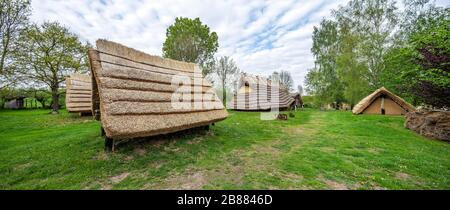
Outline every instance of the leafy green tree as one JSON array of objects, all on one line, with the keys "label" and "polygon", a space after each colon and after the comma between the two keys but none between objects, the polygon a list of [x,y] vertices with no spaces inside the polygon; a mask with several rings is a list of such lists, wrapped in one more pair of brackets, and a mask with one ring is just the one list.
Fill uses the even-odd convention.
[{"label": "leafy green tree", "polygon": [[424,103],[439,108],[450,106],[450,42],[449,38],[450,24],[450,13],[441,12],[439,16],[436,16],[418,17],[426,20],[417,20],[427,22],[428,26],[416,27],[415,31],[411,32],[406,42],[402,47],[396,48],[391,51],[391,58],[389,63],[390,71],[386,72],[385,81],[390,84],[397,84],[396,88],[401,90],[414,98],[414,103]]},{"label": "leafy green tree", "polygon": [[319,27],[314,27],[313,36],[313,45],[311,50],[315,58],[315,67],[308,72],[306,79],[306,85],[309,93],[315,95],[316,102],[322,105],[337,102],[343,102],[343,87],[337,72],[337,56],[339,48],[338,47],[338,25],[335,21],[327,20],[322,20]]},{"label": "leafy green tree", "polygon": [[48,90],[42,89],[33,89],[32,93],[32,97],[36,99],[42,106],[42,108],[47,108],[48,104],[47,105],[47,101],[51,101],[51,97],[52,97]]},{"label": "leafy green tree", "polygon": [[12,55],[13,52],[20,33],[22,31],[27,27],[30,14],[30,0],[0,0],[0,89],[5,87],[15,82],[13,62]]},{"label": "leafy green tree", "polygon": [[215,72],[217,75],[222,86],[221,88],[222,92],[222,100],[224,105],[226,105],[227,99],[227,91],[228,85],[237,79],[239,75],[240,71],[233,60],[227,56],[225,56],[218,59],[215,63]]},{"label": "leafy green tree", "polygon": [[400,45],[405,45],[412,33],[427,27],[435,21],[435,18],[429,18],[432,17],[438,17],[443,15],[449,12],[441,7],[437,7],[434,3],[434,1],[426,0],[403,0],[404,7],[404,12],[400,14],[400,21],[399,28],[402,29],[398,31],[398,36],[396,41],[398,41]]},{"label": "leafy green tree", "polygon": [[202,72],[204,76],[208,74],[213,70],[214,64],[214,54],[216,53],[219,46],[217,32],[210,32],[210,28],[202,23],[199,18],[192,19],[180,17],[177,17],[174,24],[168,27],[166,33],[166,38],[162,49],[164,57],[182,61],[197,63],[202,67]]},{"label": "leafy green tree", "polygon": [[88,70],[87,49],[90,46],[83,44],[75,34],[70,33],[68,29],[56,22],[44,22],[41,26],[33,25],[28,29],[22,33],[19,43],[20,51],[16,53],[15,58],[21,70],[21,74],[32,82],[40,84],[44,84],[48,86],[51,92],[52,98],[52,113],[58,113],[60,93],[59,89],[61,85],[65,80],[65,77],[72,73],[79,72],[85,72]]},{"label": "leafy green tree", "polygon": [[367,67],[364,63],[360,62],[357,49],[360,38],[357,33],[354,32],[350,26],[347,21],[343,21],[339,21],[338,44],[339,52],[336,59],[336,63],[337,73],[338,77],[342,83],[345,100],[348,103],[353,107],[357,102],[367,94],[370,89],[367,79],[365,76],[368,72],[367,71]]},{"label": "leafy green tree", "polygon": [[[404,1],[405,9],[401,11],[396,8],[394,0],[373,0],[369,1],[353,0],[333,12],[333,20],[323,20],[320,25],[314,29],[312,52],[315,58],[315,68],[307,75],[306,82],[309,92],[316,94],[315,98],[323,103],[328,103],[338,99],[343,95],[343,99],[353,105],[369,92],[380,87],[385,86],[415,104],[424,103],[438,107],[442,107],[449,103],[449,76],[448,71],[449,55],[449,45],[448,38],[449,24],[448,20],[450,15],[448,8],[437,7],[428,0],[418,0]],[[343,94],[329,87],[335,87],[341,89]]]},{"label": "leafy green tree", "polygon": [[[382,86],[380,76],[385,69],[385,63],[384,59],[387,52],[394,43],[393,39],[398,22],[396,3],[394,0],[372,0],[368,1],[364,0],[352,0],[345,6],[334,12],[337,18],[340,23],[346,23],[353,29],[351,33],[356,33],[359,38],[358,42],[356,46],[358,51],[358,59],[362,61],[367,68],[367,73],[363,75],[366,79],[372,89],[376,89]],[[347,18],[340,18],[341,15]]]},{"label": "leafy green tree", "polygon": [[383,72],[382,78],[384,85],[415,104],[419,104],[423,103],[437,107],[442,107],[446,106],[450,103],[449,94],[450,90],[449,86],[448,63],[450,61],[449,54],[448,28],[450,14],[447,8],[438,7],[426,0],[415,0],[408,3],[402,18],[398,45],[390,49],[386,57],[386,71]]}]

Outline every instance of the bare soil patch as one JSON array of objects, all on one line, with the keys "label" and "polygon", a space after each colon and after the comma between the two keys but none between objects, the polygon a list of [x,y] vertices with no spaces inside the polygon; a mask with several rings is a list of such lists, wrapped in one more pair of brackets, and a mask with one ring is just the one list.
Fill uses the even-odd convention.
[{"label": "bare soil patch", "polygon": [[133,151],[133,153],[138,155],[141,156],[145,155],[147,151],[146,150],[145,148],[139,147],[137,149],[136,147]]},{"label": "bare soil patch", "polygon": [[410,178],[410,175],[402,172],[398,172],[395,174],[395,178],[402,180],[406,180]]},{"label": "bare soil patch", "polygon": [[126,173],[123,173],[119,175],[111,177],[110,180],[113,183],[118,183],[122,181],[130,175],[130,173],[128,172],[124,172]]}]

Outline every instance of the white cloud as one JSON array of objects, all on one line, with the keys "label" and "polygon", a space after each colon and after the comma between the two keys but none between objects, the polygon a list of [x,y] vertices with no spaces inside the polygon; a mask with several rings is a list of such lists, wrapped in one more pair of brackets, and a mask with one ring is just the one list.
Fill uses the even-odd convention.
[{"label": "white cloud", "polygon": [[[193,18],[198,17],[214,31],[218,33],[220,46],[217,56],[226,55],[231,56],[242,70],[250,73],[268,76],[271,72],[281,69],[290,71],[294,78],[296,84],[302,84],[308,68],[313,67],[313,58],[310,50],[312,43],[311,37],[313,26],[318,24],[322,18],[331,16],[330,10],[337,8],[339,4],[344,4],[349,0],[282,0],[246,0],[215,1],[207,0],[169,0],[163,1],[139,0],[32,0],[33,13],[32,20],[39,23],[46,21],[57,21],[69,27],[71,31],[77,34],[85,40],[95,44],[95,39],[104,38],[156,55],[161,55],[162,43],[164,42],[166,29],[179,16]],[[438,4],[449,5],[443,0],[439,0]]]}]

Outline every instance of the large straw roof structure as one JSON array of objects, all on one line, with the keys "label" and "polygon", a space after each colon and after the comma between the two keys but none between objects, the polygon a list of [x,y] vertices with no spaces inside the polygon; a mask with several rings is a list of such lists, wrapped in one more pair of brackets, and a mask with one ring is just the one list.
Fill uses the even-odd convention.
[{"label": "large straw roof structure", "polygon": [[[107,138],[118,139],[150,136],[169,133],[191,128],[203,126],[225,119],[228,115],[224,107],[212,88],[211,83],[204,79],[200,69],[196,64],[166,59],[156,56],[152,56],[116,43],[104,40],[96,41],[97,49],[89,51],[92,74],[94,78],[93,97],[93,107],[94,113],[100,113],[101,124]],[[193,90],[189,89],[180,91],[179,87],[193,87]],[[172,83],[178,78],[184,78],[183,82]],[[177,106],[185,106],[183,109]]]},{"label": "large straw roof structure", "polygon": [[92,90],[92,86],[91,77],[88,75],[79,74],[75,73],[70,75],[66,79],[66,98],[65,100],[66,104],[66,108],[69,112],[82,113],[91,113],[92,109],[92,102],[91,98]]},{"label": "large straw roof structure", "polygon": [[[286,109],[292,106],[295,101],[295,99],[290,96],[288,88],[276,82],[270,80],[263,77],[246,74],[242,74],[239,84],[239,88],[234,95],[228,107],[232,109],[239,110],[255,111],[262,110],[268,110],[274,108],[282,109]],[[271,92],[274,90],[275,92]]]},{"label": "large straw roof structure", "polygon": [[392,100],[399,106],[407,112],[413,111],[416,109],[412,105],[408,103],[403,99],[389,91],[384,87],[381,87],[372,93],[361,100],[358,104],[354,106],[353,111],[352,109],[353,114],[359,114],[363,113],[365,109],[371,105],[375,100],[381,96],[386,96],[390,98]]}]

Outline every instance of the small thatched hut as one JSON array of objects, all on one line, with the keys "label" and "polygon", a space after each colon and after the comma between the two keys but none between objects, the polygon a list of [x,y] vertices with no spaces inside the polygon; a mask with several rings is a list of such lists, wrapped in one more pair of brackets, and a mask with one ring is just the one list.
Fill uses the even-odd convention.
[{"label": "small thatched hut", "polygon": [[92,83],[90,75],[76,74],[72,74],[66,78],[66,97],[65,101],[66,103],[66,107],[68,111],[73,113],[88,114],[92,113]]},{"label": "small thatched hut", "polygon": [[243,74],[239,82],[239,89],[237,90],[228,106],[230,109],[248,111],[262,111],[269,110],[273,108],[277,108],[281,110],[285,110],[294,107],[295,99],[290,96],[288,88],[280,84],[267,79],[262,77]]},{"label": "small thatched hut", "polygon": [[294,103],[295,109],[299,108],[303,108],[303,103],[300,93],[290,93],[290,95],[295,101]]},{"label": "small thatched hut", "polygon": [[366,114],[399,115],[403,115],[407,113],[415,110],[415,108],[404,100],[403,99],[387,90],[387,89],[383,87],[378,89],[360,101],[352,110],[353,114]]},{"label": "small thatched hut", "polygon": [[156,56],[152,56],[116,43],[104,40],[96,41],[97,49],[89,50],[89,56],[93,78],[93,113],[100,116],[102,128],[106,136],[105,141],[107,149],[113,149],[116,140],[150,136],[170,133],[196,127],[207,126],[215,122],[225,119],[228,115],[222,103],[213,90],[211,84],[203,78],[201,70],[196,64],[166,59]]},{"label": "small thatched hut", "polygon": [[24,108],[24,99],[27,97],[23,96],[14,96],[12,97],[6,97],[7,102],[4,104],[4,108],[11,109],[20,109]]},{"label": "small thatched hut", "polygon": [[327,104],[321,109],[330,110],[351,110],[351,105],[347,103],[338,102],[335,102]]}]

